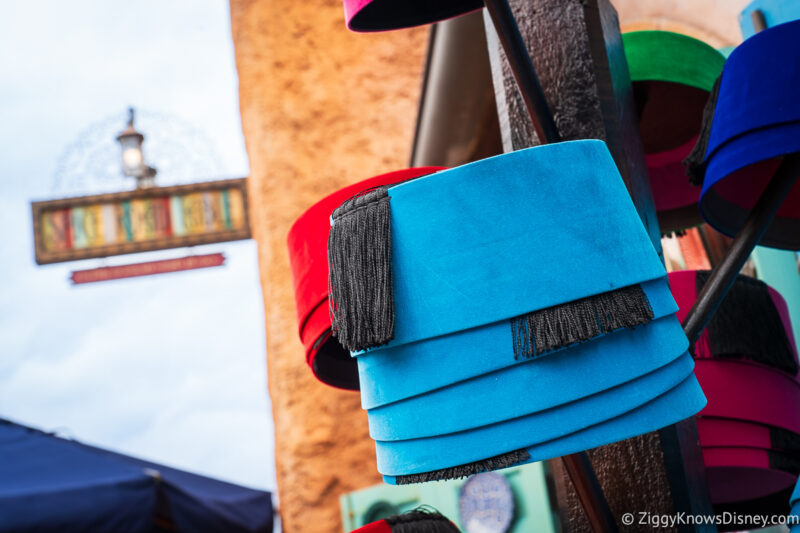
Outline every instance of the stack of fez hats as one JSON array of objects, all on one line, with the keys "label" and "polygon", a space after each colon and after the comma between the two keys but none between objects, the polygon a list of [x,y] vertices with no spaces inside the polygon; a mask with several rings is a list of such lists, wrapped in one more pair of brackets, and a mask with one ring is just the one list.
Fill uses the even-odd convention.
[{"label": "stack of fez hats", "polygon": [[355,361],[350,356],[349,352],[343,348],[331,334],[331,326],[328,308],[328,276],[327,247],[331,213],[340,203],[363,191],[375,187],[399,182],[440,170],[442,167],[424,167],[398,171],[377,176],[346,187],[322,199],[302,214],[289,231],[288,240],[289,255],[292,274],[300,338],[305,348],[306,361],[314,374],[320,381],[339,388],[358,390],[358,375]]},{"label": "stack of fez hats", "polygon": [[[734,237],[741,228],[762,192],[773,177],[784,156],[800,152],[800,99],[797,94],[800,83],[800,21],[793,21],[764,30],[748,39],[731,53],[705,113],[703,134],[687,162],[692,179],[702,186],[700,209],[703,218],[718,231]],[[800,182],[796,182],[760,241],[761,245],[786,249],[800,249]]]},{"label": "stack of fez hats", "polygon": [[388,483],[399,484],[450,478],[573,453],[655,430],[693,415],[705,405],[665,275],[665,271],[645,231],[605,144],[594,139],[545,145],[501,155],[368,192],[344,202],[332,215],[329,245],[330,301],[334,335],[357,359],[362,399],[377,450],[378,469]]},{"label": "stack of fez hats", "polygon": [[[786,304],[778,293],[761,281],[740,275],[694,347],[696,359],[695,373],[708,399],[708,406],[696,417],[712,501],[715,505],[738,502],[742,504],[784,491],[795,484],[800,468],[800,386],[796,348]],[[668,274],[673,294],[680,308],[678,317],[684,319],[708,277],[709,271],[680,271]]]},{"label": "stack of fez hats", "polygon": [[662,232],[671,232],[700,224],[702,220],[697,205],[701,189],[688,182],[682,162],[694,147],[701,129],[704,107],[725,62],[724,56],[708,44],[688,36],[666,31],[636,31],[623,34],[622,38],[632,84],[635,104],[638,112],[640,132],[644,147],[657,214]]}]

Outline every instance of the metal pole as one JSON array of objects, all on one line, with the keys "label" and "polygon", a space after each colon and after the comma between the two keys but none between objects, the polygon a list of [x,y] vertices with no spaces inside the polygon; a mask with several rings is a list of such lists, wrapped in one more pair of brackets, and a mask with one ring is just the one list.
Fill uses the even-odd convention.
[{"label": "metal pole", "polygon": [[[560,142],[561,138],[513,14],[507,0],[485,0],[485,5],[494,25],[537,136],[542,144]],[[581,452],[562,457],[564,464],[588,518],[593,532],[616,532],[617,528],[613,515],[606,500],[586,452]]]},{"label": "metal pole", "polygon": [[684,321],[683,328],[691,344],[695,342],[721,303],[750,254],[763,236],[778,210],[800,176],[800,153],[786,156],[759,199],[741,230],[720,262],[713,270]]}]

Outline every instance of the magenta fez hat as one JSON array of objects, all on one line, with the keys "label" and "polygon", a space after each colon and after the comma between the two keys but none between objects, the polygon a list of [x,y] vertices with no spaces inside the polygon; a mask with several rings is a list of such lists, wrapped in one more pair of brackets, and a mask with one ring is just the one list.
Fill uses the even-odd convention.
[{"label": "magenta fez hat", "polygon": [[482,8],[484,4],[482,0],[344,0],[344,9],[347,26],[350,30],[366,32],[399,29],[433,23],[458,16]]},{"label": "magenta fez hat", "polygon": [[[709,402],[698,416],[697,422],[712,501],[715,505],[756,501],[786,489],[795,482],[800,465],[797,454],[800,449],[800,385],[798,381],[798,360],[786,304],[780,295],[761,281],[740,275],[694,348],[697,359],[695,371]],[[678,316],[683,319],[710,275],[707,271],[680,271],[669,274],[672,291],[680,308]]]},{"label": "magenta fez hat", "polygon": [[666,31],[633,31],[622,35],[635,101],[639,116],[639,127],[646,154],[646,160],[656,208],[662,232],[669,232],[700,224],[702,220],[697,205],[701,189],[689,183],[682,162],[694,146],[701,128],[704,106],[725,62],[724,56],[708,44],[688,36]]}]

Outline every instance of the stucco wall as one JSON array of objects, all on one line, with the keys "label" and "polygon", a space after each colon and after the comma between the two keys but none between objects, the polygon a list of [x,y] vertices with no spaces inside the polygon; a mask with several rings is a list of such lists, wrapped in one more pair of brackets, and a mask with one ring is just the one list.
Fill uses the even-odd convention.
[{"label": "stucco wall", "polygon": [[373,443],[368,437],[366,418],[362,412],[358,393],[335,390],[316,382],[306,366],[298,336],[285,236],[292,223],[312,202],[346,184],[407,165],[413,135],[427,33],[427,28],[379,34],[353,34],[345,29],[341,0],[230,0],[243,127],[251,170],[249,189],[252,232],[257,241],[266,315],[268,373],[275,425],[277,478],[284,532],[341,532],[339,494],[378,482]]}]

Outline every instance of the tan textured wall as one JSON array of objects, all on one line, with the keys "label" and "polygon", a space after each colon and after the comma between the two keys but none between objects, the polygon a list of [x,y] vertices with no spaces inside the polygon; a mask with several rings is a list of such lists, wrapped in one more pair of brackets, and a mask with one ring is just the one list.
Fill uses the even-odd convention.
[{"label": "tan textured wall", "polygon": [[427,33],[427,28],[378,34],[354,34],[345,30],[341,0],[230,0],[232,28],[240,86],[239,90],[243,129],[251,168],[249,189],[252,232],[258,243],[261,281],[264,290],[269,381],[275,428],[277,477],[284,532],[341,532],[339,494],[378,482],[373,443],[369,440],[365,415],[361,412],[358,393],[338,391],[316,382],[306,366],[298,336],[285,237],[292,222],[318,198],[346,184],[407,165],[413,135]]},{"label": "tan textured wall", "polygon": [[717,48],[735,45],[742,41],[738,21],[738,14],[752,0],[611,0],[619,14],[622,32],[644,29],[662,29],[687,34],[702,40]]}]

